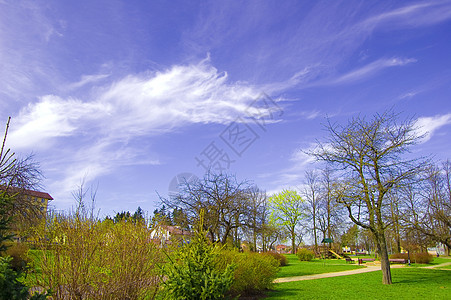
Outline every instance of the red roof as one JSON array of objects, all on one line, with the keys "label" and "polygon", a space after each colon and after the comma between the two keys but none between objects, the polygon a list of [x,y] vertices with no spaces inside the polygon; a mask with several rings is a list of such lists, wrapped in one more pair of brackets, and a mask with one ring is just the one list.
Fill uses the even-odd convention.
[{"label": "red roof", "polygon": [[[8,187],[8,190],[10,190],[14,192],[23,193],[21,194],[33,197],[42,198],[50,200],[54,200],[48,193],[44,192],[36,191],[32,190],[22,189],[14,187]],[[0,186],[1,191],[2,190],[6,190],[4,186]]]}]

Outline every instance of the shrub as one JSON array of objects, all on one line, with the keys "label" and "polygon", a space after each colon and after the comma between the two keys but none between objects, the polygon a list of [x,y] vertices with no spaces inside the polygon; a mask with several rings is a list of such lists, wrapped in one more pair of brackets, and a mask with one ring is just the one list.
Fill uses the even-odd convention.
[{"label": "shrub", "polygon": [[250,252],[240,253],[234,250],[223,250],[219,259],[222,268],[231,263],[236,265],[236,269],[234,273],[234,280],[230,289],[230,294],[234,296],[259,294],[265,290],[270,289],[279,269],[279,261],[270,255],[261,254]]},{"label": "shrub", "polygon": [[168,262],[164,268],[166,279],[162,284],[162,295],[164,299],[223,299],[228,291],[233,279],[234,266],[230,263],[222,270],[217,267],[218,262],[216,258],[219,256],[220,250],[218,246],[211,245],[203,233],[198,232],[191,242],[173,254],[173,258]]},{"label": "shrub", "polygon": [[415,263],[422,264],[428,264],[433,261],[433,256],[426,252],[421,252],[423,253],[415,253],[414,256]]},{"label": "shrub", "polygon": [[51,289],[53,299],[70,299],[69,295],[75,295],[80,299],[137,299],[156,294],[160,281],[159,269],[155,265],[161,262],[163,258],[160,251],[155,244],[149,242],[150,238],[146,226],[123,221],[116,224],[109,221],[102,222],[76,214],[70,215],[59,215],[49,219],[48,229],[42,233],[46,237],[40,238],[39,266],[43,276],[37,276],[37,285],[45,289]]},{"label": "shrub", "polygon": [[403,259],[407,260],[408,258],[408,254],[406,253],[393,253],[395,254],[391,254],[389,258],[392,259]]},{"label": "shrub", "polygon": [[22,283],[17,280],[18,274],[10,266],[10,261],[13,260],[9,257],[0,257],[0,299],[26,299],[28,295],[28,290],[26,286]]},{"label": "shrub", "polygon": [[310,250],[303,248],[300,249],[299,248],[296,254],[301,261],[308,261],[312,260],[315,256],[314,252]]},{"label": "shrub", "polygon": [[275,252],[265,252],[261,254],[271,256],[277,260],[279,261],[279,265],[282,266],[286,266],[287,264],[287,258],[282,254]]},{"label": "shrub", "polygon": [[20,272],[17,272],[11,268],[12,257],[0,257],[0,299],[3,300],[15,299],[18,300],[24,300],[28,299],[33,300],[45,300],[49,295],[48,293],[40,294],[36,292],[32,295],[30,295],[29,288],[24,284],[17,279],[20,277]]},{"label": "shrub", "polygon": [[29,250],[28,246],[24,243],[18,243],[14,242],[12,243],[8,243],[7,246],[6,255],[11,257],[12,258],[10,264],[13,270],[18,272],[25,271],[27,267],[27,266],[31,261],[31,260],[28,256],[28,250]]}]

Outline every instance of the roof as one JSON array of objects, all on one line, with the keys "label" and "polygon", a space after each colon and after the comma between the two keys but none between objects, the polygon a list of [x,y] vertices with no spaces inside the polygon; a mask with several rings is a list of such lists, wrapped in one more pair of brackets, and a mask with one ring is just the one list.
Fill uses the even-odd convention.
[{"label": "roof", "polygon": [[[33,197],[42,198],[50,200],[55,200],[48,193],[39,191],[30,190],[17,188],[18,187],[8,187],[7,189],[12,191],[15,192],[21,193],[21,194]],[[1,191],[2,190],[6,190],[4,186],[0,186]]]},{"label": "roof", "polygon": [[188,230],[183,229],[178,226],[164,225],[165,226],[160,226],[165,229],[172,235],[191,235],[191,232]]}]

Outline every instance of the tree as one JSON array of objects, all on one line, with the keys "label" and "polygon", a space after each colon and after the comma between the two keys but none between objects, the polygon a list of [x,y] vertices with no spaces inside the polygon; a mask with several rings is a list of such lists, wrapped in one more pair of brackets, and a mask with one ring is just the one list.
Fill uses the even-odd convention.
[{"label": "tree", "polygon": [[273,222],[279,226],[285,227],[289,233],[291,241],[292,247],[292,253],[295,254],[296,252],[296,244],[297,232],[296,228],[298,227],[300,222],[305,216],[305,211],[304,200],[298,195],[296,191],[290,190],[284,190],[277,194],[276,194],[269,198],[269,203],[271,211],[270,218]]},{"label": "tree", "polygon": [[262,243],[262,250],[265,251],[266,246],[264,236],[266,233],[265,229],[267,222],[267,195],[265,191],[260,190],[257,186],[253,186],[248,190],[246,194],[249,208],[246,221],[247,227],[250,232],[250,238],[252,242],[252,250],[257,251],[257,241],[260,235]]},{"label": "tree", "polygon": [[6,192],[10,200],[8,206],[4,206],[2,214],[6,217],[14,217],[15,221],[11,225],[12,229],[18,231],[21,224],[27,227],[35,224],[42,216],[39,205],[31,198],[25,195],[25,191],[38,188],[42,177],[41,171],[38,163],[34,161],[33,155],[29,155],[24,158],[20,158],[6,146],[7,137],[10,124],[11,118],[8,118],[5,131],[0,150],[0,192]]},{"label": "tree", "polygon": [[248,192],[251,185],[246,181],[239,182],[236,177],[225,173],[216,174],[208,172],[203,179],[194,181],[186,181],[181,184],[179,193],[168,198],[162,198],[163,203],[172,209],[177,208],[183,210],[187,217],[190,224],[196,224],[199,220],[201,211],[205,211],[203,224],[204,229],[208,234],[211,241],[227,244],[228,239],[232,239],[236,244],[238,240],[239,229],[248,226],[247,219],[249,209]]},{"label": "tree", "polygon": [[410,231],[416,231],[416,235],[420,237],[424,240],[424,244],[431,240],[446,245],[448,252],[451,247],[451,162],[448,160],[441,165],[441,167],[433,166],[426,171],[425,180],[421,181],[421,186],[409,186],[407,191],[404,194],[405,209],[401,215],[404,222]]},{"label": "tree", "polygon": [[320,203],[320,184],[318,176],[318,172],[314,171],[315,170],[310,170],[305,173],[306,182],[305,187],[304,196],[307,205],[306,208],[311,218],[312,226],[311,227],[314,239],[314,247],[315,253],[318,253],[318,245],[317,234],[318,224],[317,224],[319,216]]},{"label": "tree", "polygon": [[223,271],[218,266],[218,259],[221,249],[217,244],[213,245],[208,239],[205,232],[202,231],[202,220],[199,225],[190,243],[185,245],[173,254],[164,268],[165,279],[162,284],[163,288],[162,292],[165,299],[224,299],[233,281],[235,266],[229,263]]},{"label": "tree", "polygon": [[329,136],[325,143],[318,142],[318,148],[311,153],[317,160],[326,162],[340,171],[341,180],[336,184],[337,200],[344,205],[351,220],[356,224],[372,232],[380,256],[384,285],[392,283],[385,232],[389,224],[387,215],[388,211],[388,194],[394,187],[403,185],[414,177],[421,170],[422,164],[418,159],[408,159],[403,156],[420,139],[415,133],[414,121],[410,119],[400,123],[397,114],[390,111],[381,114],[376,114],[371,120],[359,117],[350,119],[347,125],[342,126],[328,122],[326,126]]}]

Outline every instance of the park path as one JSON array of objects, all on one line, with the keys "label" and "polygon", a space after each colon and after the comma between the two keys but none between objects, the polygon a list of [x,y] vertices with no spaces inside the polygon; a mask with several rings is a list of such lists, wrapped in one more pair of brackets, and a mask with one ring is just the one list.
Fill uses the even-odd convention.
[{"label": "park path", "polygon": [[[318,274],[299,276],[282,278],[278,278],[274,280],[275,283],[290,282],[294,281],[311,280],[316,279],[333,277],[350,275],[370,272],[377,271],[381,270],[381,269],[380,265],[374,265],[372,266],[366,266],[366,268],[355,269],[351,270],[336,272]],[[399,268],[404,267],[404,265],[392,265],[391,268]]]},{"label": "park path", "polygon": [[445,263],[444,263],[436,265],[424,267],[422,268],[426,269],[431,269],[438,268],[446,266],[451,265],[451,262],[447,262]]}]

